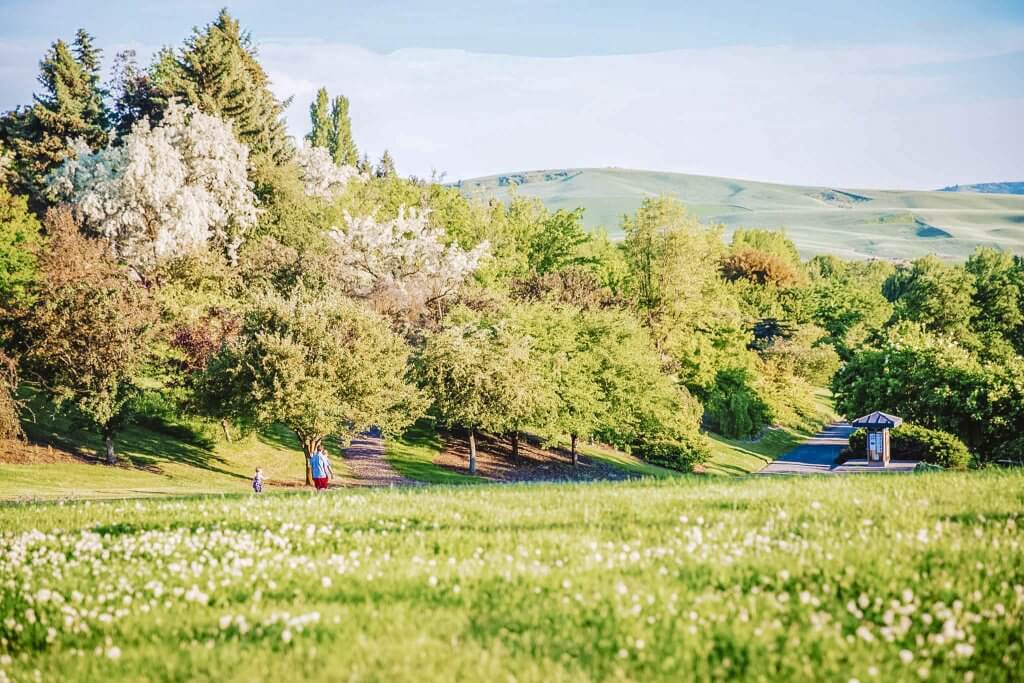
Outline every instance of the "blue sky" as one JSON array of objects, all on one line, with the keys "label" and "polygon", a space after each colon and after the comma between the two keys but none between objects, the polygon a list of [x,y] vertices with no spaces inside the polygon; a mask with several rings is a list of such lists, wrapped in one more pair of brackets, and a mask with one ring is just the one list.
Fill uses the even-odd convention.
[{"label": "blue sky", "polygon": [[[288,126],[298,136],[308,128],[306,107],[320,84],[351,97],[356,140],[375,157],[389,147],[402,172],[428,175],[433,168],[457,177],[530,168],[589,165],[631,167],[849,187],[932,187],[951,183],[1024,178],[1024,18],[1023,2],[846,2],[718,3],[537,1],[408,3],[389,0],[356,3],[295,0],[288,2],[234,2],[228,7],[253,34],[279,96],[294,98]],[[146,56],[163,44],[179,44],[193,26],[211,20],[223,2],[96,2],[0,0],[0,110],[30,100],[38,59],[50,41],[85,26],[109,55],[130,45]]]}]

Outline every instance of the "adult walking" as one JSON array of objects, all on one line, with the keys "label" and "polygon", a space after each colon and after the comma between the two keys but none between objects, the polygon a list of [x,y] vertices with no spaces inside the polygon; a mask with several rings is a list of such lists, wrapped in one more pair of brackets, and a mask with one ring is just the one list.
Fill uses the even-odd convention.
[{"label": "adult walking", "polygon": [[334,478],[334,474],[325,450],[321,444],[316,450],[311,457],[310,465],[311,463],[312,476],[315,487],[318,492],[327,489],[329,480]]}]

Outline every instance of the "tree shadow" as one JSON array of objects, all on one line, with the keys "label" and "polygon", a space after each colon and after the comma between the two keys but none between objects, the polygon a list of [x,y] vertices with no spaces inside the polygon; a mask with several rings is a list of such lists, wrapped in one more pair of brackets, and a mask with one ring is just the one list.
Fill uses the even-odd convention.
[{"label": "tree shadow", "polygon": [[[118,431],[114,436],[115,451],[122,466],[128,466],[161,474],[161,465],[176,463],[244,480],[248,477],[224,468],[228,461],[214,453],[215,442],[204,434],[184,424],[169,422],[157,417],[146,416]],[[30,442],[43,446],[52,446],[69,452],[84,462],[98,464],[105,462],[105,446],[101,435],[92,429],[86,419],[72,412],[56,412],[53,406],[35,397],[32,401],[31,419],[23,422],[22,426]]]},{"label": "tree shadow", "polygon": [[275,447],[288,449],[302,451],[302,446],[294,432],[290,429],[281,424],[276,423],[268,427],[261,429],[257,432],[257,439],[262,443]]}]

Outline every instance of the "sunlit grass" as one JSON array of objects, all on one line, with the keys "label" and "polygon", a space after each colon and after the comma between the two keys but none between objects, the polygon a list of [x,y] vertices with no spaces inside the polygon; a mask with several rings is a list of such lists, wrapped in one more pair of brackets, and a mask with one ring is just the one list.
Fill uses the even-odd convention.
[{"label": "sunlit grass", "polygon": [[1020,633],[1024,617],[1023,472],[983,472],[891,477],[800,478],[678,478],[606,484],[447,487],[270,495],[0,506],[0,670],[11,679],[98,680],[520,680],[920,680],[1010,680],[1023,666]]}]

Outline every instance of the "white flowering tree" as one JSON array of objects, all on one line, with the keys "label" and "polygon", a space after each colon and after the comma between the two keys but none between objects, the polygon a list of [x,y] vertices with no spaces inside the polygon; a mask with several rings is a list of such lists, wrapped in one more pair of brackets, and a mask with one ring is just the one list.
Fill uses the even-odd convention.
[{"label": "white flowering tree", "polygon": [[452,294],[476,269],[489,250],[487,243],[482,243],[471,250],[465,250],[454,243],[446,244],[444,229],[430,226],[427,212],[400,209],[398,218],[380,222],[371,217],[354,218],[346,215],[346,229],[330,232],[338,247],[340,275],[353,295],[375,298],[392,310],[413,311],[426,307]]},{"label": "white flowering tree", "polygon": [[358,170],[353,166],[335,164],[328,149],[314,146],[307,143],[296,153],[295,160],[300,170],[300,176],[304,184],[305,195],[326,199],[330,199],[342,191],[350,179],[359,176]]},{"label": "white flowering tree", "polygon": [[144,268],[170,256],[182,254],[213,241],[233,256],[246,230],[255,224],[257,216],[256,199],[247,176],[248,148],[237,141],[228,122],[173,101],[160,124],[152,127],[146,119],[137,123],[119,146],[112,146],[93,152],[81,141],[74,143],[74,156],[62,164],[49,178],[49,189],[56,198],[72,205],[85,228],[108,240],[118,257],[135,268]]}]

